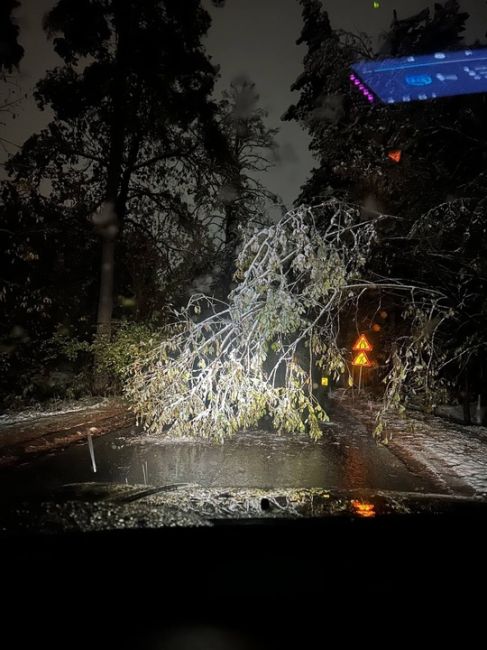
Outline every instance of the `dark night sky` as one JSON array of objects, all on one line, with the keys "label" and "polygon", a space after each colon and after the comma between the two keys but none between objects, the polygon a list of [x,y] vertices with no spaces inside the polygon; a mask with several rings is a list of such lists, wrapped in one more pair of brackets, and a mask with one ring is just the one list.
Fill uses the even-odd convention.
[{"label": "dark night sky", "polygon": [[[288,206],[292,203],[312,164],[312,159],[307,149],[308,139],[297,124],[279,123],[280,116],[296,98],[290,91],[290,86],[302,70],[302,59],[306,48],[294,45],[301,29],[301,14],[298,0],[228,0],[224,9],[211,8],[213,23],[208,37],[207,46],[214,62],[220,64],[222,77],[217,86],[217,93],[236,76],[247,75],[255,82],[263,105],[269,112],[268,124],[281,128],[278,140],[281,147],[281,162],[267,177],[267,184],[271,190],[280,194]],[[21,40],[27,53],[21,63],[19,82],[24,92],[29,93],[36,82],[46,69],[55,65],[60,61],[45,38],[41,28],[42,15],[54,4],[54,0],[21,0],[22,6],[17,15],[21,30]],[[382,0],[380,9],[373,9],[371,0],[329,0],[324,3],[330,14],[332,25],[352,31],[366,31],[375,38],[390,25],[393,8],[397,9],[399,16],[404,17],[415,13],[429,4],[423,0]],[[3,137],[20,144],[31,133],[39,129],[48,121],[49,115],[38,111],[31,100],[26,100],[18,117],[3,127]],[[487,30],[487,3],[482,0],[461,0],[462,8],[471,14],[466,41],[482,38]],[[0,152],[1,160],[5,160],[6,152]]]}]

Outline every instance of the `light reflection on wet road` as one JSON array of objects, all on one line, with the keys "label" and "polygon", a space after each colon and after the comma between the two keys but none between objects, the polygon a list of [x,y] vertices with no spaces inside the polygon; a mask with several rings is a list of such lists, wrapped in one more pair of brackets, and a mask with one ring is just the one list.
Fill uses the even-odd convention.
[{"label": "light reflection on wet road", "polygon": [[93,472],[87,443],[72,446],[61,452],[41,458],[28,467],[0,472],[0,485],[3,490],[30,489],[39,490],[73,482],[96,481],[111,481],[120,483],[162,485],[176,483],[195,483],[205,486],[248,487],[317,487],[335,489],[349,489],[366,488],[399,491],[438,491],[428,479],[413,473],[385,447],[377,444],[360,424],[342,410],[336,410],[320,441],[314,442],[306,437],[281,436],[261,430],[242,433],[222,445],[198,441],[170,441],[163,438],[149,437],[133,429],[104,436],[93,440],[98,473]]}]

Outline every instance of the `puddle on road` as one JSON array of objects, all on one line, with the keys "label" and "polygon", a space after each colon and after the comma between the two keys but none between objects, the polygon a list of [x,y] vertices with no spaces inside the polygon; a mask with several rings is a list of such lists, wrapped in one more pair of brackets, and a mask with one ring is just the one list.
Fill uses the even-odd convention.
[{"label": "puddle on road", "polygon": [[134,429],[112,434],[93,440],[97,472],[93,472],[91,457],[86,443],[73,446],[60,453],[40,459],[28,467],[7,472],[0,476],[0,484],[13,489],[16,485],[38,489],[55,487],[66,483],[92,481],[158,485],[177,483],[194,483],[208,487],[303,488],[315,487],[329,489],[376,489],[398,491],[437,491],[428,480],[413,473],[385,447],[378,445],[364,431],[351,431],[345,426],[335,424],[327,427],[321,440],[316,443],[306,437],[281,436],[269,431],[257,430],[239,434],[222,444],[207,441],[177,440],[147,436]]}]

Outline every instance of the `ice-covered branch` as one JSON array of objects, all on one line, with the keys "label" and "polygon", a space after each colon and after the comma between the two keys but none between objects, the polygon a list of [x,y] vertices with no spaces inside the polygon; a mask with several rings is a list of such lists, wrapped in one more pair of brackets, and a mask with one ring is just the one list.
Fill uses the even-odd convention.
[{"label": "ice-covered branch", "polygon": [[226,304],[203,295],[193,296],[186,307],[177,314],[173,335],[132,367],[126,391],[137,414],[151,431],[221,439],[239,430],[256,425],[265,414],[270,415],[276,429],[292,432],[308,431],[314,439],[322,434],[321,423],[328,418],[312,392],[312,366],[317,366],[336,378],[347,372],[347,357],[340,341],[343,313],[358,307],[365,294],[373,294],[378,303],[386,292],[400,292],[404,297],[404,315],[409,315],[413,329],[411,335],[398,337],[390,363],[390,371],[386,379],[385,406],[395,406],[409,373],[415,373],[415,380],[427,385],[435,373],[434,336],[442,317],[437,295],[422,288],[386,278],[368,278],[367,263],[377,241],[376,222],[361,219],[359,210],[353,206],[333,200],[312,208],[303,206],[288,213],[278,223],[254,232],[244,243],[236,264],[237,285]]}]

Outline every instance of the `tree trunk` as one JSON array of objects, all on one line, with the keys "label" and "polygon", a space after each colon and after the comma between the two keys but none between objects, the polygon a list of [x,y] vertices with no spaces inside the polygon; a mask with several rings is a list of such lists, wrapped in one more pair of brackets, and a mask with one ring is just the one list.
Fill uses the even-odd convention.
[{"label": "tree trunk", "polygon": [[113,302],[115,237],[102,236],[102,242],[100,280],[100,288],[97,319],[97,342],[99,346],[95,355],[95,362],[93,388],[96,393],[102,393],[106,392],[109,382],[109,377],[107,372],[103,365],[104,345],[110,340],[111,334]]},{"label": "tree trunk", "polygon": [[235,272],[235,261],[236,249],[238,245],[239,236],[237,227],[238,225],[238,220],[235,207],[230,205],[225,207],[225,244],[224,253],[225,257],[222,264],[222,280],[220,284],[221,299],[226,300],[232,288],[233,276]]},{"label": "tree trunk", "polygon": [[465,378],[463,401],[463,417],[465,425],[470,425],[471,423],[470,397],[469,383],[468,379],[468,375],[466,373]]},{"label": "tree trunk", "polygon": [[[97,321],[97,338],[99,343],[110,340],[113,308],[114,268],[114,260],[115,243],[119,233],[120,223],[125,206],[121,202],[119,193],[122,181],[125,128],[125,105],[126,85],[125,72],[129,49],[127,39],[130,21],[119,5],[115,20],[118,36],[116,58],[116,70],[111,93],[112,111],[110,130],[110,149],[108,159],[107,181],[104,201],[97,227],[102,243],[100,286]],[[97,393],[105,392],[108,386],[108,376],[101,362],[102,346],[95,358],[94,388]]]},{"label": "tree trunk", "polygon": [[[487,392],[485,384],[486,376],[483,363],[481,363],[480,366],[480,421],[479,423],[483,426],[487,426]],[[483,361],[483,359],[480,360]]]},{"label": "tree trunk", "polygon": [[113,306],[114,268],[114,257],[115,243],[114,239],[103,238],[102,243],[102,256],[100,282],[100,288],[98,309],[97,322],[97,337],[103,337],[110,338],[111,332],[111,325]]}]

